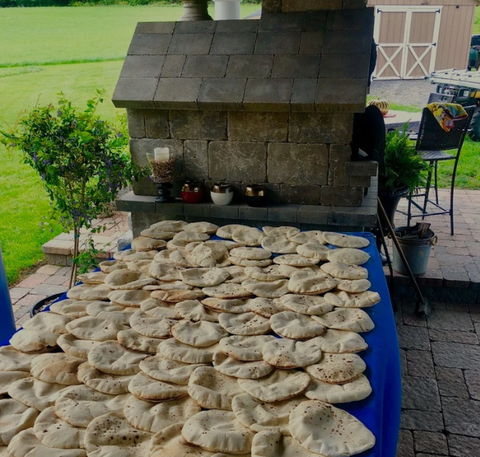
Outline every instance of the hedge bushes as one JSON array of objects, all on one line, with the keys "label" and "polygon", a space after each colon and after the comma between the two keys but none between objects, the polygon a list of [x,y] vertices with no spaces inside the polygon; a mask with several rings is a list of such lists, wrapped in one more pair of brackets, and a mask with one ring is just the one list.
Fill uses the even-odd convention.
[{"label": "hedge bushes", "polygon": [[[134,6],[136,5],[157,4],[174,5],[178,5],[182,3],[182,0],[0,0],[0,7],[33,7],[66,6],[100,5],[111,5],[126,4]],[[242,0],[242,3],[249,3],[260,4],[262,0]]]}]

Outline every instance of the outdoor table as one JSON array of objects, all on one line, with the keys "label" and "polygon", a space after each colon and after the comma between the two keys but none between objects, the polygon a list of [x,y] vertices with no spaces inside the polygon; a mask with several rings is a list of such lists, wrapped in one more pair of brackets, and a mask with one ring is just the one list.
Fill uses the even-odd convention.
[{"label": "outdoor table", "polygon": [[[373,307],[364,309],[372,319],[376,327],[370,332],[360,334],[368,344],[368,349],[359,354],[367,364],[367,369],[365,373],[371,384],[373,392],[370,396],[361,401],[343,404],[334,405],[347,411],[359,419],[376,436],[376,445],[371,449],[357,456],[362,457],[395,457],[399,430],[401,401],[401,379],[399,350],[395,322],[389,293],[379,254],[376,248],[374,236],[370,233],[349,233],[353,235],[367,237],[371,244],[362,250],[370,254],[371,258],[364,266],[369,272],[368,278],[372,285],[370,290],[378,292],[381,297],[381,301]],[[7,340],[0,346],[8,344]],[[58,300],[66,299],[65,295]]]},{"label": "outdoor table", "polygon": [[407,131],[412,132],[418,132],[420,124],[422,114],[421,112],[415,113],[406,112],[402,111],[390,110],[389,111],[386,116],[384,116],[385,127],[387,132],[396,129],[401,129],[407,122],[408,126]]}]

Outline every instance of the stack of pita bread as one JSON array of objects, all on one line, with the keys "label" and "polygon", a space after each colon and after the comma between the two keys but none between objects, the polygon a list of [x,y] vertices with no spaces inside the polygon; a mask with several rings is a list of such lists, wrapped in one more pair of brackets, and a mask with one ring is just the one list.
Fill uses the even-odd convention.
[{"label": "stack of pita bread", "polygon": [[[293,227],[266,227],[259,229],[237,225],[219,227],[207,222],[162,221],[143,231],[130,250],[117,253],[115,259],[100,264],[101,272],[81,276],[84,283],[68,290],[67,299],[52,305],[50,311],[38,314],[10,339],[10,346],[0,347],[0,456],[23,457],[147,457],[224,457],[238,455],[261,457],[336,456],[356,455],[374,446],[376,438],[359,420],[335,405],[367,398],[373,389],[364,373],[367,367],[359,354],[368,348],[360,333],[371,331],[375,325],[363,308],[376,305],[381,297],[370,289],[367,270],[363,266],[370,258],[362,249],[370,243],[365,238],[318,231],[302,232]],[[215,234],[224,239],[210,239]]]}]

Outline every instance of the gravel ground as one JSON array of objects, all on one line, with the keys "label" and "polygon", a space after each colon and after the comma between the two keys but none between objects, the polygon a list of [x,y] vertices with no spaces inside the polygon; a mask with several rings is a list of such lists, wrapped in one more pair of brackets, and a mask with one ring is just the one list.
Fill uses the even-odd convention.
[{"label": "gravel ground", "polygon": [[432,85],[429,80],[382,80],[376,81],[374,80],[371,85],[370,96],[379,97],[385,99],[387,102],[410,106],[415,106],[422,109],[427,103],[430,92],[435,92],[435,85]]}]

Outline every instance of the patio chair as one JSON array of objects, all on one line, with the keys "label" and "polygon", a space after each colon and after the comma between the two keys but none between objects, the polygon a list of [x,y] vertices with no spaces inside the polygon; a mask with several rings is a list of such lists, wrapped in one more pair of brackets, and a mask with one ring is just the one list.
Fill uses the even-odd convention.
[{"label": "patio chair", "polygon": [[[429,109],[424,108],[416,145],[416,149],[421,157],[430,165],[423,194],[417,188],[408,198],[407,223],[408,227],[412,218],[417,217],[425,217],[437,215],[450,214],[451,235],[454,236],[454,196],[455,180],[459,157],[471,118],[475,110],[475,106],[464,107],[469,117],[456,121],[449,133],[443,130]],[[438,194],[438,162],[454,160],[450,189],[450,204],[447,209],[439,203]],[[432,174],[433,176],[433,187],[435,194],[434,201],[430,197],[430,190],[432,186]],[[412,214],[412,205],[420,210],[420,214]],[[416,203],[415,198],[423,198],[423,204]],[[435,207],[430,211],[426,211],[429,204]]]}]

